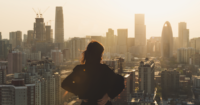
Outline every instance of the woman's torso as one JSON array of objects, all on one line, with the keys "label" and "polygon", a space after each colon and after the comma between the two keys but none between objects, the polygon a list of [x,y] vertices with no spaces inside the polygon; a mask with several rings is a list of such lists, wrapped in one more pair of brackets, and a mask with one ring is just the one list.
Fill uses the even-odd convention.
[{"label": "woman's torso", "polygon": [[[109,70],[111,70],[108,66],[103,64],[99,64],[99,65],[92,66],[84,65],[79,65],[79,68],[78,66],[77,70],[80,76],[80,80],[81,82],[80,87],[80,91],[79,98],[82,99],[88,99],[88,103],[84,103],[84,102],[80,105],[89,105],[93,103],[95,105],[94,103],[96,103],[98,99],[100,99],[106,94],[108,87],[109,83],[108,82],[111,77],[109,75]],[[111,105],[111,103],[107,102],[109,103],[105,105]]]}]

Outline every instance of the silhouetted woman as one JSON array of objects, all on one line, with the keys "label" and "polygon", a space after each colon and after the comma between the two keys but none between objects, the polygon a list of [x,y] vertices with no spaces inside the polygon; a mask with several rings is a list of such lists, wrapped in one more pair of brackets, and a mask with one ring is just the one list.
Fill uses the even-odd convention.
[{"label": "silhouetted woman", "polygon": [[77,95],[78,95],[79,99],[83,99],[81,105],[112,105],[112,104],[109,99],[112,99],[118,95],[124,88],[124,79],[123,77],[119,75],[114,73],[114,71],[110,69],[107,65],[103,64],[101,64],[102,57],[103,51],[104,53],[104,48],[99,42],[95,41],[91,41],[88,45],[86,50],[82,53],[82,56],[81,65],[78,65],[74,68],[72,73],[67,77],[65,79],[62,83],[62,88]]}]

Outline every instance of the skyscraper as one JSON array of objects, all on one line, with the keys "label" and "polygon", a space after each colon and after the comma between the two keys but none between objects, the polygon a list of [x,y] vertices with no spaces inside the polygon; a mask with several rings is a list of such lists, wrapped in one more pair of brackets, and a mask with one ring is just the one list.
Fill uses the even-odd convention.
[{"label": "skyscraper", "polygon": [[3,60],[7,59],[9,51],[12,50],[12,44],[9,43],[9,40],[5,39],[1,40],[0,41],[0,59],[5,59]]},{"label": "skyscraper", "polygon": [[189,45],[189,28],[188,30],[185,22],[180,22],[178,26],[178,30],[179,44],[179,48],[184,47],[188,47]]},{"label": "skyscraper", "polygon": [[16,48],[16,32],[10,32],[9,35],[9,41],[11,45],[12,43],[12,48]]},{"label": "skyscraper", "polygon": [[37,41],[44,41],[46,39],[45,36],[45,27],[44,18],[36,18],[35,17],[36,21],[34,24],[34,36]]},{"label": "skyscraper", "polygon": [[53,42],[53,30],[52,30],[50,25],[49,25],[47,26],[46,27],[46,42]]},{"label": "skyscraper", "polygon": [[164,70],[166,71],[162,71],[161,74],[161,81],[162,93],[164,97],[168,95],[169,92],[173,92],[173,93],[178,91],[179,85],[179,75],[180,75],[178,71],[174,70]]},{"label": "skyscraper", "polygon": [[27,33],[27,42],[30,44],[32,44],[34,39],[34,31],[32,30],[28,30]]},{"label": "skyscraper", "polygon": [[162,32],[161,43],[161,56],[164,57],[168,58],[173,56],[173,35],[171,26],[169,22],[167,20],[164,24]]},{"label": "skyscraper", "polygon": [[9,66],[8,70],[8,74],[17,73],[23,72],[22,71],[22,56],[21,52],[17,51],[12,51],[12,53],[9,53],[8,58],[8,68]]},{"label": "skyscraper", "polygon": [[138,56],[145,57],[146,55],[146,29],[145,20],[144,22],[145,17],[144,14],[135,14],[135,51],[134,53]]},{"label": "skyscraper", "polygon": [[22,43],[22,32],[21,31],[17,31],[16,34],[16,47],[20,47]]},{"label": "skyscraper", "polygon": [[64,41],[64,22],[63,15],[63,11],[62,7],[56,7],[56,13],[55,17],[56,15],[55,20],[55,43],[63,43]]},{"label": "skyscraper", "polygon": [[139,90],[144,91],[146,93],[150,94],[154,94],[154,90],[155,86],[154,81],[154,75],[155,67],[154,69],[155,64],[154,61],[147,60],[149,59],[147,57],[145,61],[146,62],[141,61],[139,67],[138,66],[139,74]]},{"label": "skyscraper", "polygon": [[24,40],[23,40],[26,44],[27,40],[27,36],[28,35],[24,34]]},{"label": "skyscraper", "polygon": [[117,44],[118,48],[117,46],[117,52],[120,54],[124,54],[128,51],[127,47],[128,41],[128,29],[118,29],[117,31],[118,37]]},{"label": "skyscraper", "polygon": [[[109,28],[107,33],[106,34],[106,52],[112,52],[113,54],[114,50],[113,48],[114,46],[114,30],[113,30]],[[105,46],[105,45],[104,44],[104,46]]]},{"label": "skyscraper", "polygon": [[141,45],[145,46],[146,44],[146,26],[144,20],[145,16],[144,18],[144,14],[135,14],[135,44],[136,46]]}]

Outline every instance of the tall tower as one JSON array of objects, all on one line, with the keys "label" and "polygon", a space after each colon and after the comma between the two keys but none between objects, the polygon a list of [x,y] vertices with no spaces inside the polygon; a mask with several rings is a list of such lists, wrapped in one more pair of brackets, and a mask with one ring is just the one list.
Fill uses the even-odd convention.
[{"label": "tall tower", "polygon": [[180,22],[178,26],[178,30],[179,44],[179,48],[184,47],[189,47],[189,29],[187,29],[187,24],[184,22]]},{"label": "tall tower", "polygon": [[169,22],[167,20],[164,24],[162,32],[161,41],[161,56],[164,57],[168,58],[173,56],[173,35],[171,26]]},{"label": "tall tower", "polygon": [[53,28],[52,30],[50,25],[48,25],[44,27],[46,27],[46,42],[51,42],[52,44],[53,40]]},{"label": "tall tower", "polygon": [[128,38],[128,29],[118,29],[117,32],[118,36],[117,45],[118,46],[117,51],[119,54],[126,54],[127,50],[128,52],[127,45],[128,40],[127,42]]},{"label": "tall tower", "polygon": [[38,41],[44,41],[46,39],[45,36],[45,27],[44,18],[39,17],[35,18],[36,22],[34,24],[34,38]]},{"label": "tall tower", "polygon": [[144,14],[135,14],[135,46],[141,45],[145,46],[146,44],[146,26],[144,20],[145,16],[144,18]]},{"label": "tall tower", "polygon": [[55,43],[63,43],[64,41],[64,22],[63,15],[63,11],[62,7],[56,7],[55,23]]},{"label": "tall tower", "polygon": [[149,61],[147,57],[145,60],[146,61],[141,61],[139,67],[138,66],[139,74],[139,90],[143,91],[141,90],[143,90],[146,95],[146,93],[150,94],[154,94],[155,84],[154,77],[155,67],[154,69],[155,65],[154,61],[150,60]]}]

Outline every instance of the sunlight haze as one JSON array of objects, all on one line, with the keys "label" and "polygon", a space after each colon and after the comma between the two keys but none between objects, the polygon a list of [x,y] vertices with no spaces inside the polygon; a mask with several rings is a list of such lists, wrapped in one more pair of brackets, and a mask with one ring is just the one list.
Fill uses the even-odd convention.
[{"label": "sunlight haze", "polygon": [[[194,37],[199,37],[200,33],[200,5],[200,0],[137,0],[0,0],[0,8],[0,32],[2,32],[2,38],[9,38],[9,32],[20,30],[23,34],[27,34],[27,30],[33,30],[33,24],[35,21],[36,14],[34,12],[32,8],[34,8],[37,12],[39,8],[43,13],[49,6],[49,8],[43,15],[45,23],[50,20],[55,20],[55,6],[63,6],[64,20],[64,36],[66,40],[70,37],[83,37],[87,35],[101,35],[105,36],[108,28],[112,28],[117,36],[117,29],[121,28],[128,29],[128,37],[134,37],[134,32],[135,14],[145,14],[146,34],[148,39],[152,36],[161,36],[162,28],[165,21],[169,21],[172,27],[173,34],[174,38],[178,36],[178,22],[186,22],[189,30],[190,39]],[[54,28],[55,21],[51,21],[51,25],[54,33],[55,30],[55,26]]]}]

